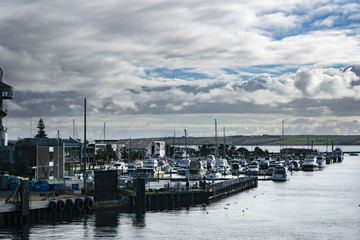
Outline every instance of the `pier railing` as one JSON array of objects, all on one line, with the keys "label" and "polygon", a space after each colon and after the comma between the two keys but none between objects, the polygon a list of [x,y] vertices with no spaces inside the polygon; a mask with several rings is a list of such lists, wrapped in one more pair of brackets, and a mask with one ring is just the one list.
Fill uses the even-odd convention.
[{"label": "pier railing", "polygon": [[207,185],[205,189],[209,194],[209,199],[215,199],[215,198],[223,196],[237,192],[249,189],[255,187],[257,187],[257,177],[245,177],[243,178],[239,178],[231,179],[229,180],[211,184]]}]

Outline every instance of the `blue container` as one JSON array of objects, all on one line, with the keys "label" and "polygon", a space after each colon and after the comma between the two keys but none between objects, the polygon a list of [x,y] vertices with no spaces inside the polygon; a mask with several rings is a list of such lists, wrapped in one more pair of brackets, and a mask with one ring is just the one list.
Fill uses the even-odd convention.
[{"label": "blue container", "polygon": [[79,190],[79,184],[72,184],[72,190]]},{"label": "blue container", "polygon": [[59,190],[63,188],[63,184],[51,184],[50,189],[53,190]]}]

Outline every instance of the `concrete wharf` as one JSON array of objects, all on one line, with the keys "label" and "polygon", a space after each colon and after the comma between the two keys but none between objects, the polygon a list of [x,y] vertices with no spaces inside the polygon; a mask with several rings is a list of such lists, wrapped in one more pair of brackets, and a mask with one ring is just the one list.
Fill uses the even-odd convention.
[{"label": "concrete wharf", "polygon": [[80,194],[65,194],[56,196],[55,192],[28,192],[28,194],[19,194],[23,196],[16,197],[9,201],[5,198],[14,191],[8,191],[0,190],[0,227],[7,227],[20,226],[23,224],[32,224],[50,221],[55,222],[67,220],[71,220],[75,216],[91,210],[94,206],[93,196],[84,196]]},{"label": "concrete wharf", "polygon": [[[208,183],[204,188],[196,188],[187,190],[154,192],[145,192],[145,187],[140,190],[138,189],[136,195],[132,194],[124,194],[120,192],[115,193],[109,188],[104,187],[110,191],[106,192],[101,192],[101,194],[96,194],[96,188],[94,196],[85,196],[78,194],[60,195],[55,197],[49,192],[45,193],[33,192],[27,194],[20,194],[19,198],[11,202],[5,202],[5,199],[0,197],[0,227],[8,227],[19,226],[23,224],[34,224],[48,221],[59,222],[66,220],[71,220],[74,216],[88,212],[92,210],[97,210],[109,208],[116,208],[126,212],[140,212],[187,207],[197,204],[208,204],[213,200],[238,192],[257,187],[258,181],[257,177],[241,177],[212,183]],[[145,186],[145,178],[140,181]],[[100,196],[105,196],[104,200]]]}]

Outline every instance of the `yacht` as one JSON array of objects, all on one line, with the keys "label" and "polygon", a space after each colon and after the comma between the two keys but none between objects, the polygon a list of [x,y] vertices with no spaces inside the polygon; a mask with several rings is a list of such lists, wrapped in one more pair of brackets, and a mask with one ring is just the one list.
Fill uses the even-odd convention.
[{"label": "yacht", "polygon": [[214,170],[210,170],[206,175],[206,179],[209,180],[213,180],[220,179],[222,178],[222,174]]},{"label": "yacht", "polygon": [[324,156],[322,155],[317,155],[316,157],[316,161],[318,165],[319,168],[324,168],[326,165],[326,160]]},{"label": "yacht", "polygon": [[156,173],[157,173],[154,168],[144,167],[140,168],[138,168],[134,171],[130,172],[130,177],[135,178],[142,177],[140,178],[152,179],[156,177]]},{"label": "yacht", "polygon": [[289,176],[289,172],[287,168],[283,166],[279,165],[275,167],[272,174],[272,180],[275,181],[284,181],[288,180]]},{"label": "yacht", "polygon": [[339,147],[335,148],[335,149],[333,153],[335,156],[336,162],[342,162],[343,158],[343,152],[341,148]]},{"label": "yacht", "polygon": [[192,180],[199,180],[203,179],[204,175],[205,175],[205,171],[203,165],[201,161],[191,161],[187,171],[186,174],[187,179]]},{"label": "yacht", "polygon": [[207,170],[209,170],[213,169],[214,165],[216,161],[216,159],[214,155],[208,155],[206,159],[207,164],[206,166]]},{"label": "yacht", "polygon": [[226,159],[219,158],[221,159],[216,160],[214,167],[215,170],[224,175],[227,175],[231,173],[231,168],[228,163]]},{"label": "yacht", "polygon": [[173,160],[174,160],[177,166],[179,165],[182,159],[186,158],[186,153],[185,151],[181,149],[177,149],[174,154],[173,156]]},{"label": "yacht", "polygon": [[290,165],[291,169],[289,170],[294,171],[300,171],[302,169],[302,165],[300,161],[301,160],[295,159],[294,159],[290,161]]},{"label": "yacht", "polygon": [[182,175],[185,176],[191,161],[189,158],[184,158],[186,159],[182,159],[180,163],[180,165],[177,171],[178,171],[178,175]]},{"label": "yacht", "polygon": [[112,168],[115,169],[113,168],[120,170],[122,173],[127,172],[127,167],[125,163],[126,162],[120,161],[116,161],[115,163],[114,161]]},{"label": "yacht", "polygon": [[152,159],[150,158],[146,160],[144,160],[143,165],[144,168],[152,168],[157,171],[158,165],[158,161],[156,159]]},{"label": "yacht", "polygon": [[259,163],[257,161],[253,161],[249,163],[246,173],[248,174],[246,175],[258,175],[259,173]]},{"label": "yacht", "polygon": [[302,165],[302,170],[305,171],[314,171],[318,170],[318,164],[315,157],[309,157],[305,159]]},{"label": "yacht", "polygon": [[132,172],[136,171],[136,169],[144,167],[143,166],[143,161],[139,160],[136,160],[134,161],[130,164],[128,165],[127,170],[129,174]]},{"label": "yacht", "polygon": [[233,162],[232,165],[232,175],[239,175],[245,172],[245,170],[243,166],[238,162]]}]

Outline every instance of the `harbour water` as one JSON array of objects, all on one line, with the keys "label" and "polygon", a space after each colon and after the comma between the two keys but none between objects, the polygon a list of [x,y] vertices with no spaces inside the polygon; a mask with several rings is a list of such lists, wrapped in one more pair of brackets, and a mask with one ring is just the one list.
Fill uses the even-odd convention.
[{"label": "harbour water", "polygon": [[360,239],[360,156],[353,156],[345,155],[344,162],[327,165],[324,169],[314,172],[294,172],[289,181],[285,182],[259,181],[258,187],[245,192],[238,193],[216,201],[204,206],[200,205],[184,209],[153,212],[148,212],[144,215],[140,216],[128,213],[121,213],[113,210],[97,212],[77,218],[70,222],[56,223],[46,223],[7,229],[0,229],[0,238],[5,239],[144,239]]}]

